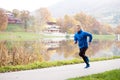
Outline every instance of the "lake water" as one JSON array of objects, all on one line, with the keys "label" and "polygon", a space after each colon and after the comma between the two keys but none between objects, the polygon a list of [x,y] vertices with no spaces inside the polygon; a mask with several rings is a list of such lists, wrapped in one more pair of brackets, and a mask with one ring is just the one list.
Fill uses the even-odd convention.
[{"label": "lake water", "polygon": [[[45,39],[41,39],[36,41],[19,41],[21,42],[17,41],[1,41],[0,43],[1,45],[0,50],[2,50],[2,46],[5,46],[5,50],[9,51],[8,52],[9,55],[14,48],[15,48],[19,51],[19,49],[21,53],[19,54],[24,54],[24,52],[27,52],[29,54],[37,53],[42,55],[43,59],[46,61],[64,60],[67,60],[75,58],[80,58],[78,54],[79,53],[79,49],[77,45],[75,44],[74,43],[73,39],[59,38],[43,38]],[[114,40],[115,41],[105,40],[93,40],[92,44],[89,47],[86,53],[86,55],[92,58],[103,57],[117,56],[119,55],[120,57],[120,41]],[[19,48],[16,48],[17,46]]]}]

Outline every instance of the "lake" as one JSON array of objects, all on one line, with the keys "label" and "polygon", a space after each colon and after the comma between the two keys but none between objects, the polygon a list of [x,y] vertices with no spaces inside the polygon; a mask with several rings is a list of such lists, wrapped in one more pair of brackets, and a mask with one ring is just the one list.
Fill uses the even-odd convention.
[{"label": "lake", "polygon": [[[28,61],[30,58],[31,62],[40,59],[36,56],[42,56],[41,61],[43,60],[44,61],[48,61],[63,60],[67,60],[75,58],[80,58],[78,54],[79,54],[79,49],[76,43],[75,45],[73,39],[61,38],[44,38],[39,40],[33,41],[1,41],[0,44],[0,50],[2,54],[0,56],[5,57],[5,55],[11,59],[10,62],[11,62],[15,60],[19,60],[18,58],[25,60],[24,58],[27,58],[28,56]],[[86,53],[86,55],[87,55],[92,58],[108,57],[115,56],[120,56],[120,41],[116,40],[93,40],[92,44],[89,47]],[[13,59],[14,57],[14,60]]]}]

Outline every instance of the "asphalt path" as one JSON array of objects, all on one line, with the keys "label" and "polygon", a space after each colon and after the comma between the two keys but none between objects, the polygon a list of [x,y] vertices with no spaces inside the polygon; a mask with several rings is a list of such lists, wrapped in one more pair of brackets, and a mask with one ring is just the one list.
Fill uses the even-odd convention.
[{"label": "asphalt path", "polygon": [[85,63],[76,64],[72,65],[69,65],[54,67],[39,69],[29,70],[24,71],[10,72],[4,73],[0,73],[0,80],[65,80],[69,78],[78,77],[84,76],[92,74],[95,74],[111,70],[116,69],[120,69],[120,59],[114,59],[112,60],[100,61],[94,62],[90,62],[91,67],[90,65],[90,67],[86,69],[84,68],[85,64]]}]

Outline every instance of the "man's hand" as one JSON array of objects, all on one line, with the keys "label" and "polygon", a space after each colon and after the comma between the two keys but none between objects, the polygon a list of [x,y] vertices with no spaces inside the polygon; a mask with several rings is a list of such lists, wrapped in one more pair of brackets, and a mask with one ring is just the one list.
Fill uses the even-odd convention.
[{"label": "man's hand", "polygon": [[89,42],[89,45],[91,45],[91,42]]},{"label": "man's hand", "polygon": [[76,44],[77,44],[77,40],[76,42],[73,43]]}]

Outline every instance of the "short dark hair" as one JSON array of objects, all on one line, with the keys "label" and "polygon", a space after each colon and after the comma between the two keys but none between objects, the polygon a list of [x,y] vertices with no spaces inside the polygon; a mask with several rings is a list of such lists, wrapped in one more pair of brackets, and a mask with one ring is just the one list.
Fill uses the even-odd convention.
[{"label": "short dark hair", "polygon": [[80,24],[75,25],[79,27],[82,29],[83,29],[82,25]]}]

